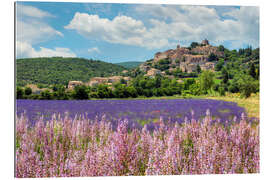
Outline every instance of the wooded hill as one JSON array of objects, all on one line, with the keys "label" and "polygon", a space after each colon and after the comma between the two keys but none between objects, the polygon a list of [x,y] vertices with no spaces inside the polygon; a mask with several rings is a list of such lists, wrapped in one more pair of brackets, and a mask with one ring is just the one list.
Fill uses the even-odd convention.
[{"label": "wooded hill", "polygon": [[130,69],[135,68],[142,64],[144,62],[134,61],[128,61],[130,62],[126,62],[114,63],[116,64],[124,67]]},{"label": "wooded hill", "polygon": [[49,58],[34,58],[16,59],[16,82],[18,86],[23,86],[27,84],[38,84],[49,85],[56,84],[67,85],[69,81],[73,80],[87,82],[92,77],[104,77],[108,76],[117,75],[126,69],[122,66],[97,60],[91,60],[80,58],[72,58],[54,57]]}]

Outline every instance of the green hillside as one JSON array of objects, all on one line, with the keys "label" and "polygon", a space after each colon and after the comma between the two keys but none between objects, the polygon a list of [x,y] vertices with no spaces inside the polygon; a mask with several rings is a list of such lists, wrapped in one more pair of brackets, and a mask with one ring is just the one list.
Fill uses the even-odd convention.
[{"label": "green hillside", "polygon": [[128,62],[114,63],[116,64],[124,67],[130,69],[138,67],[139,65],[143,63],[144,62],[135,61],[132,61]]},{"label": "green hillside", "polygon": [[92,77],[101,76],[108,76],[115,75],[119,73],[125,69],[124,67],[114,64],[108,63],[102,61],[96,60],[89,60],[81,58],[71,58],[54,57],[50,58],[36,58],[16,59],[16,71],[17,85],[22,86],[28,83],[49,85],[50,84],[60,84],[67,85],[68,81],[75,80],[86,82]]}]

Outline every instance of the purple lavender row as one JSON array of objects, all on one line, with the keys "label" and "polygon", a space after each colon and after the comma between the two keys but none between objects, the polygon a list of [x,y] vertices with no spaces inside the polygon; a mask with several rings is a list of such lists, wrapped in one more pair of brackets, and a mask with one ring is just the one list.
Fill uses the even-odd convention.
[{"label": "purple lavender row", "polygon": [[120,119],[128,118],[134,122],[129,122],[130,125],[134,124],[137,128],[141,129],[145,123],[153,127],[161,115],[165,121],[183,123],[185,118],[191,119],[191,111],[194,111],[194,118],[198,120],[203,118],[205,113],[206,109],[210,109],[213,119],[217,120],[219,119],[224,125],[227,119],[230,123],[236,115],[239,120],[242,113],[245,112],[244,108],[240,107],[235,103],[222,101],[202,99],[204,100],[194,99],[176,99],[172,100],[105,100],[94,100],[72,101],[63,101],[59,100],[55,101],[51,100],[48,101],[44,100],[17,100],[17,115],[20,115],[25,112],[25,114],[30,120],[33,123],[43,116],[44,120],[50,120],[53,113],[58,113],[63,117],[67,111],[70,117],[74,118],[76,115],[83,115],[90,119],[100,119],[106,113],[106,118],[112,122],[116,122]]}]

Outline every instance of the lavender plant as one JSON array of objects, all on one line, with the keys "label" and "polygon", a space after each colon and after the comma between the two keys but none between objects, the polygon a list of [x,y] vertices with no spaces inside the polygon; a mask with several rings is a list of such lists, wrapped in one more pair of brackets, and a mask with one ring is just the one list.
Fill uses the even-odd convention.
[{"label": "lavender plant", "polygon": [[236,121],[227,126],[215,120],[214,122],[208,110],[205,117],[202,121],[197,121],[193,116],[182,123],[167,124],[161,117],[153,131],[148,130],[146,125],[141,129],[128,129],[129,118],[119,122],[115,131],[112,126],[112,123],[103,116],[101,120],[93,120],[86,117],[72,118],[68,116],[53,115],[50,121],[44,121],[41,116],[34,125],[30,125],[29,120],[24,115],[16,117],[16,177],[20,178],[25,177],[63,177],[86,176],[114,176],[137,175],[161,175],[200,174],[254,173],[259,173],[259,124],[246,121],[244,115],[240,121]]}]

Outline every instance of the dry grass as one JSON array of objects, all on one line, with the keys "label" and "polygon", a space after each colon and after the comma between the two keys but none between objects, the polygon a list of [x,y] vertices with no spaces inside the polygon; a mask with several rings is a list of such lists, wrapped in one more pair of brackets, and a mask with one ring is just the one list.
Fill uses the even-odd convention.
[{"label": "dry grass", "polygon": [[235,102],[240,106],[245,108],[247,112],[249,117],[255,117],[260,118],[259,107],[260,109],[260,99],[259,94],[252,94],[252,96],[248,98],[240,98],[240,95],[238,94],[226,94],[226,96],[221,96],[209,97],[205,97],[209,99],[214,99],[228,101]]}]

